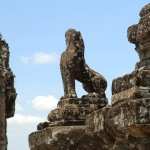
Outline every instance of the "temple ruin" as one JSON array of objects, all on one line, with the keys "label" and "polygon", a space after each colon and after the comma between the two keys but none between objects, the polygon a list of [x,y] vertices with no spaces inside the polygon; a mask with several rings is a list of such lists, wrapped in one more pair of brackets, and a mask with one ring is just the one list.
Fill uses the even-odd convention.
[{"label": "temple ruin", "polygon": [[[67,47],[65,52],[63,52],[60,65],[64,87],[64,94],[58,103],[57,108],[49,113],[47,122],[40,123],[37,128],[39,130],[34,132],[29,135],[29,142],[30,150],[149,150],[150,148],[150,3],[149,5],[144,6],[140,12],[140,19],[138,23],[129,27],[127,32],[129,42],[135,44],[135,49],[139,56],[139,61],[132,72],[123,76],[113,80],[112,85],[112,100],[111,105],[107,105],[107,99],[105,93],[107,82],[104,77],[90,68],[86,63],[84,57],[84,44],[82,36],[80,32],[73,29],[68,30],[66,33],[66,43]],[[75,79],[83,83],[83,87],[87,92],[88,94],[78,98],[75,91]]]}]

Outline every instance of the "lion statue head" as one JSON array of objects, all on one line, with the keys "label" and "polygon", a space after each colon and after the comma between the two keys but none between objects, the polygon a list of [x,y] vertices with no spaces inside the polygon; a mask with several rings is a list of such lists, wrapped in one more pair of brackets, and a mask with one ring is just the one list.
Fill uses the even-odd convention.
[{"label": "lion statue head", "polygon": [[84,50],[84,42],[82,36],[80,32],[75,30],[76,29],[70,29],[66,31],[65,36],[66,40],[67,50],[69,50],[71,48],[81,49]]}]

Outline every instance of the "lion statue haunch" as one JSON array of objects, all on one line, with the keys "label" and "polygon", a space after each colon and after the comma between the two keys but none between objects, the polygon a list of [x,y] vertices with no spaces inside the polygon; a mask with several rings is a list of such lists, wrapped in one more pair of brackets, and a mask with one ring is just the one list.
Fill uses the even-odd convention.
[{"label": "lion statue haunch", "polygon": [[67,48],[66,49],[63,53],[62,52],[60,66],[61,72],[64,88],[64,97],[62,98],[76,98],[77,96],[75,88],[75,80],[76,80],[80,81],[83,85],[84,90],[90,94],[95,94],[100,96],[101,97],[105,97],[105,91],[107,86],[107,82],[103,76],[93,70],[86,64],[84,56],[84,51],[85,47],[84,46],[84,42],[82,36],[80,32],[75,30],[76,29],[69,29],[66,33],[65,35]]}]

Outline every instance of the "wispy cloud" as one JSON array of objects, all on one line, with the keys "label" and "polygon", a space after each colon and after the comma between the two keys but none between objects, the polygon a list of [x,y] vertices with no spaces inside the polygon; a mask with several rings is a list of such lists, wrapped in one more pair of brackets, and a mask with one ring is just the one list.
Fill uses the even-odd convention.
[{"label": "wispy cloud", "polygon": [[35,97],[32,101],[32,105],[34,109],[41,111],[49,111],[55,108],[56,108],[58,100],[53,96],[51,95],[47,96],[39,96]]},{"label": "wispy cloud", "polygon": [[[23,113],[24,111],[24,110],[22,106],[18,101],[16,104],[16,113],[14,117],[9,119],[8,120],[8,124],[10,127],[15,126],[33,125],[38,124],[40,122],[44,122],[45,120],[46,119],[39,116],[31,115],[27,115]],[[32,101],[32,108],[36,109],[34,110],[43,111],[49,111],[55,108],[56,108],[58,100],[53,96],[51,95],[47,95],[49,96],[36,96]],[[18,99],[19,101],[19,98]]]},{"label": "wispy cloud", "polygon": [[20,113],[16,114],[15,115],[13,118],[8,119],[8,124],[10,125],[14,125],[12,124],[17,125],[21,125],[30,124],[34,124],[44,121],[44,119],[40,117],[36,116],[28,115],[18,114]]},{"label": "wispy cloud", "polygon": [[21,57],[21,61],[25,64],[52,64],[58,62],[59,58],[59,55],[55,53],[50,53],[42,52],[38,52],[36,53],[31,56],[23,56]]}]

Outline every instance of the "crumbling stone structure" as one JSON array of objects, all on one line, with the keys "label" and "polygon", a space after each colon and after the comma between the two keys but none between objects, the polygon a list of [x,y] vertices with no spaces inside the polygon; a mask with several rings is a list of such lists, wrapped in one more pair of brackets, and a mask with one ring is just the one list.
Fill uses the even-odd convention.
[{"label": "crumbling stone structure", "polygon": [[[78,70],[82,79],[82,67],[77,67],[75,71],[73,65],[76,65],[81,61],[71,61],[67,54],[66,58],[61,60],[65,65],[61,67],[64,83],[64,87],[66,86],[65,94],[58,103],[58,108],[51,112],[48,117],[49,122],[41,123],[38,127],[39,131],[30,134],[29,139],[30,150],[149,150],[150,148],[150,39],[150,4],[148,4],[140,11],[140,20],[138,24],[129,27],[128,32],[128,40],[136,46],[135,50],[138,52],[140,60],[136,65],[135,70],[129,74],[123,76],[113,80],[112,85],[112,101],[111,105],[106,105],[106,97],[104,96],[105,86],[102,86],[103,97],[99,97],[98,101],[94,99],[94,93],[99,94],[99,92],[92,90],[92,94],[87,90],[89,94],[80,98],[80,99],[76,97],[74,81],[78,75]],[[84,49],[83,39],[80,33],[74,30],[70,30],[66,33],[67,41],[67,45],[74,43],[77,51],[80,46]],[[89,76],[90,72],[87,71],[85,79],[91,82],[90,87],[94,86],[91,81],[93,76]],[[106,83],[104,79],[99,75],[94,81],[101,87],[101,82],[97,82],[99,80]],[[84,56],[81,48],[81,53],[75,57],[78,60],[79,56]],[[91,104],[94,104],[94,109],[90,112]],[[72,62],[69,69],[68,67],[68,62],[64,62],[67,61]],[[75,49],[71,47],[70,52]],[[71,55],[74,59],[73,51]],[[68,75],[71,79],[67,80]],[[105,104],[99,107],[99,104]],[[77,38],[80,43],[76,42]],[[83,86],[85,81],[78,80],[83,82]],[[72,42],[68,42],[70,38]],[[85,60],[83,64],[86,66]],[[75,76],[71,73],[75,72]],[[82,61],[84,57],[80,60]],[[86,99],[84,103],[84,98]]]},{"label": "crumbling stone structure", "polygon": [[5,40],[2,39],[2,36],[0,36],[0,150],[7,150],[7,134],[6,136],[7,128],[7,123],[6,119],[14,116],[15,108],[15,107],[16,91],[14,87],[14,75],[9,65],[9,47]]}]

